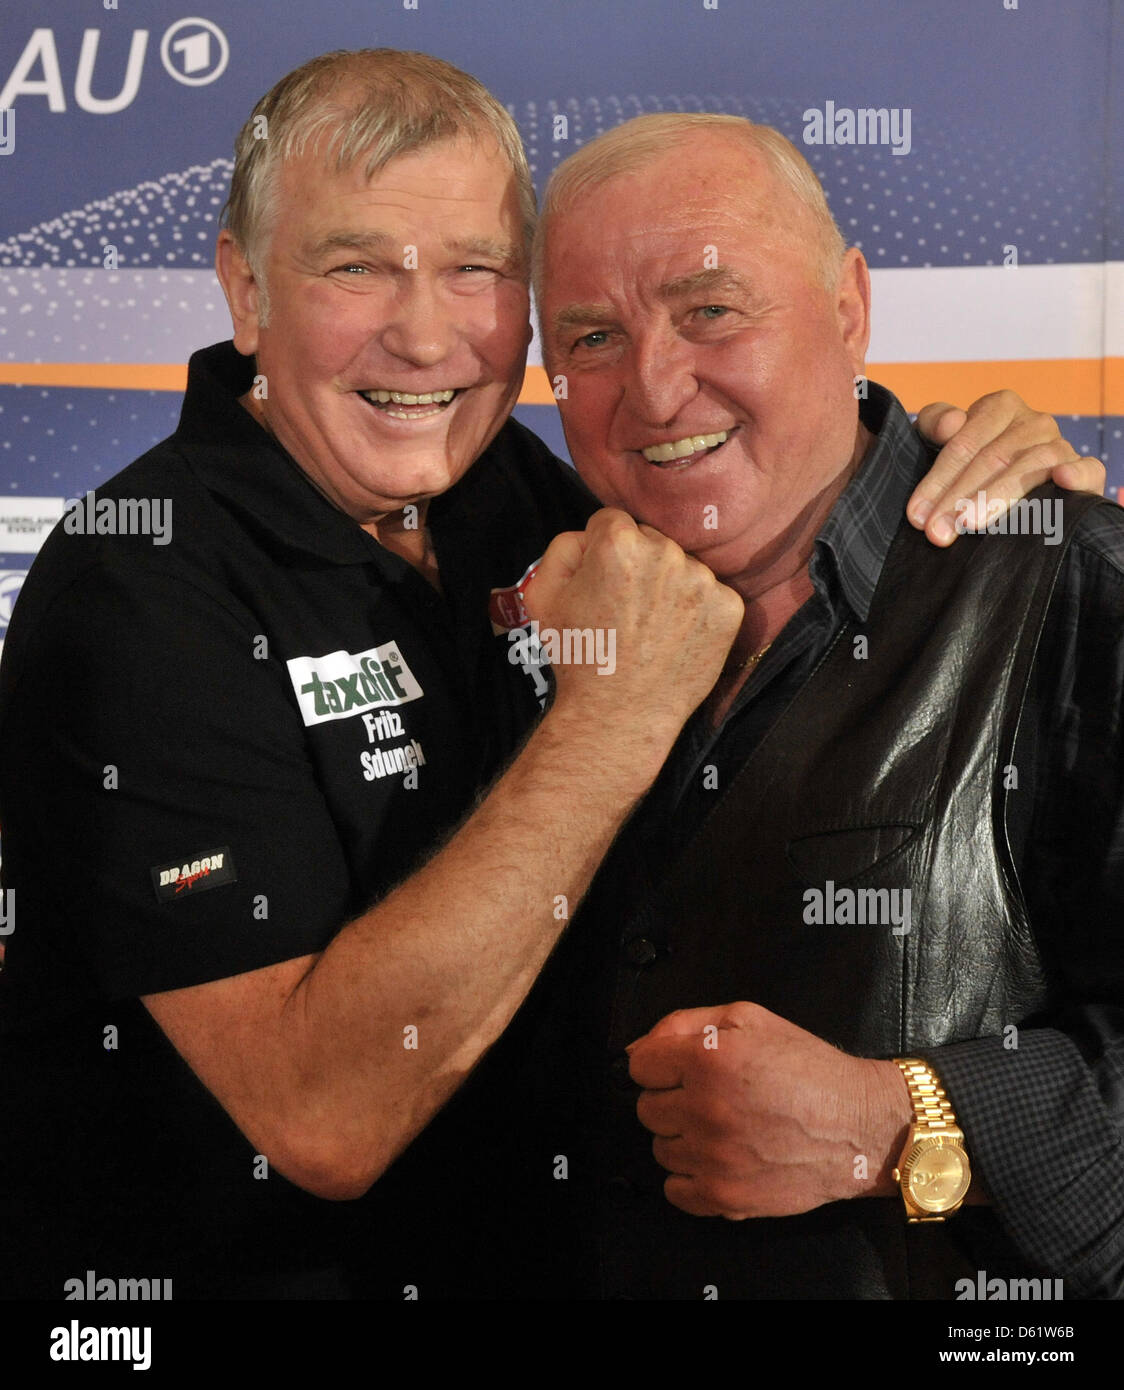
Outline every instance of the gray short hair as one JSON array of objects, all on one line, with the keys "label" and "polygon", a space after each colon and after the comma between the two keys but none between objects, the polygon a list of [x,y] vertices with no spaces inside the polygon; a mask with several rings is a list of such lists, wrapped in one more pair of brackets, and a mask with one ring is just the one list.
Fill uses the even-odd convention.
[{"label": "gray short hair", "polygon": [[694,130],[722,130],[747,142],[764,160],[769,168],[796,196],[812,216],[817,242],[817,265],[820,280],[828,290],[835,288],[846,248],[816,174],[794,145],[775,129],[734,116],[709,113],[655,113],[634,118],[597,137],[559,165],[547,186],[534,246],[533,270],[536,298],[540,293],[544,253],[551,218],[567,210],[583,196],[616,176],[638,170],[687,139]]},{"label": "gray short hair", "polygon": [[[512,166],[522,215],[525,246],[529,253],[536,215],[535,192],[522,143],[512,116],[477,79],[440,59],[422,53],[390,49],[337,50],[312,59],[282,78],[258,101],[236,140],[234,170],[222,220],[247,258],[265,296],[263,272],[266,247],[276,213],[276,185],[281,164],[323,141],[325,163],[341,173],[363,157],[368,180],[395,157],[456,136],[492,137]],[[263,324],[268,313],[267,300],[263,300]]]}]

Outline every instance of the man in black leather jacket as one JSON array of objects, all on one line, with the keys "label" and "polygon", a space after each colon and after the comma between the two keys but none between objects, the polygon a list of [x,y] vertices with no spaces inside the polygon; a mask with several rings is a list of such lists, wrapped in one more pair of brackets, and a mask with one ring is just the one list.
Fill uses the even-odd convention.
[{"label": "man in black leather jacket", "polygon": [[572,1229],[579,1202],[596,1202],[601,1292],[624,1297],[969,1297],[998,1280],[1014,1296],[1118,1297],[1124,1268],[1122,957],[1117,914],[1124,896],[1124,782],[1119,723],[1124,694],[1124,517],[1107,503],[1063,503],[1054,490],[950,551],[929,551],[900,517],[929,458],[892,395],[865,379],[870,280],[860,251],[844,250],[811,171],[779,135],[730,117],[643,117],[592,143],[560,169],[547,195],[537,264],[545,357],[552,379],[565,376],[564,425],[581,476],[600,498],[673,537],[743,596],[747,615],[717,687],[686,727],[652,794],[624,832],[527,1011],[514,1044],[545,1102],[543,1127],[578,1176],[549,1202]]}]

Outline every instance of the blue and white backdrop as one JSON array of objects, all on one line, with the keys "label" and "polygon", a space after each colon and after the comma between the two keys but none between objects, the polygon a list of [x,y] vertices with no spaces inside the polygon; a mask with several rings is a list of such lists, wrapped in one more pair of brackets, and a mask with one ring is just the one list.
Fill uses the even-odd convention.
[{"label": "blue and white backdrop", "polygon": [[[474,72],[509,106],[521,129],[540,190],[555,163],[601,130],[647,110],[718,110],[772,123],[801,145],[822,179],[845,237],[862,248],[874,271],[875,325],[869,373],[894,388],[910,408],[938,396],[962,402],[1004,383],[1058,416],[1074,445],[1106,460],[1112,489],[1124,487],[1124,2],[1116,0],[764,0],[252,0],[130,0],[31,0],[0,10],[0,638],[29,561],[68,500],[97,485],[174,428],[189,352],[229,335],[225,305],[212,269],[213,242],[230,175],[233,137],[255,100],[283,73],[319,51],[380,45],[427,50]],[[534,346],[518,413],[564,453],[556,412]],[[847,112],[886,111],[882,143],[848,142]]]}]

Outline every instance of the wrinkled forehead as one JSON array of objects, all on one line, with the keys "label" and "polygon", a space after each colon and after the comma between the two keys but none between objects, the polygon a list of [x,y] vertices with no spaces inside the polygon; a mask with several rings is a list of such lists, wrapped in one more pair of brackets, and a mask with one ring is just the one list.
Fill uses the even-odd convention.
[{"label": "wrinkled forehead", "polygon": [[757,150],[737,138],[712,137],[685,142],[635,168],[618,171],[570,196],[548,214],[539,233],[544,294],[564,293],[568,280],[589,279],[612,264],[626,268],[634,251],[638,258],[646,251],[665,256],[671,246],[703,268],[772,247],[815,257],[820,243],[813,219],[804,204]]},{"label": "wrinkled forehead", "polygon": [[[461,132],[436,140],[432,140],[388,154],[376,146],[349,148],[342,144],[339,132],[330,130],[303,146],[285,153],[277,165],[281,185],[290,195],[300,192],[309,178],[325,185],[352,186],[394,181],[401,175],[411,176],[427,163],[448,159],[454,162],[458,173],[479,182],[488,181],[494,186],[497,210],[515,185],[515,174],[510,161],[495,140],[486,132]],[[439,195],[443,190],[435,185],[434,194]]]},{"label": "wrinkled forehead", "polygon": [[525,265],[527,248],[517,179],[509,161],[497,143],[457,136],[398,154],[370,169],[371,157],[363,153],[342,169],[319,148],[308,148],[281,163],[272,212],[273,241],[302,245],[332,234],[340,245],[368,241],[379,232],[421,245],[423,241],[462,241],[466,244],[505,245],[503,259]]},{"label": "wrinkled forehead", "polygon": [[786,298],[798,293],[805,282],[811,294],[818,286],[818,243],[795,236],[791,219],[780,219],[728,199],[704,218],[689,204],[668,205],[658,213],[617,206],[611,219],[594,220],[575,208],[553,221],[547,238],[539,288],[539,305],[544,331],[612,314],[644,313],[660,302],[673,311],[676,305],[701,297],[714,302],[729,302],[731,295],[745,308],[773,297],[783,284]]}]

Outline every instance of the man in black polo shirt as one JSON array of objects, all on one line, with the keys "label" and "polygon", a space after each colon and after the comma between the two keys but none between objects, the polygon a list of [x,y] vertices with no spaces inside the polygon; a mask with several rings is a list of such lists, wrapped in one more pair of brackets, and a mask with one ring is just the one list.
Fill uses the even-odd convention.
[{"label": "man in black polo shirt", "polygon": [[[618,828],[653,781],[685,718],[715,682],[740,616],[740,601],[676,546],[618,512],[598,512],[575,480],[507,414],[518,393],[528,335],[525,247],[534,199],[512,122],[475,81],[421,54],[315,59],[260,102],[270,139],[244,128],[218,267],[235,323],[234,341],[194,355],[180,429],[100,491],[92,527],[76,512],[50,537],[16,606],[0,675],[0,818],[5,834],[5,887],[18,911],[0,998],[7,1137],[0,1154],[5,1293],[87,1297],[104,1279],[171,1279],[175,1296],[341,1294],[339,1255],[350,1245],[385,1272],[385,1294],[426,1282],[427,1247],[453,1248],[439,1203],[440,1161],[485,1170],[492,1140],[472,1119],[470,1091],[397,1163],[502,1032],[548,955]],[[539,723],[544,676],[507,638],[519,577],[547,551],[527,603],[545,628],[613,633],[615,662],[557,667],[553,705]],[[172,540],[120,532],[137,499],[161,500]],[[448,1217],[468,1228],[487,1205]]]},{"label": "man in black polo shirt", "polygon": [[[173,536],[82,534],[84,518],[70,517],[50,537],[23,592],[4,655],[1,733],[6,886],[19,912],[4,976],[4,1291],[62,1296],[67,1279],[172,1278],[175,1295],[338,1293],[336,1208],[322,1200],[363,1194],[450,1097],[513,1014],[621,822],[654,777],[685,716],[717,676],[741,603],[669,542],[609,511],[552,544],[539,570],[533,612],[549,628],[613,630],[615,663],[560,669],[554,705],[512,760],[540,712],[539,670],[510,661],[511,645],[489,620],[489,594],[514,584],[561,528],[582,526],[592,507],[574,478],[507,414],[518,392],[528,335],[525,248],[533,195],[513,124],[479,84],[434,59],[389,56],[314,62],[264,100],[271,140],[246,132],[219,269],[235,320],[235,342],[195,355],[178,433],[112,481],[98,497],[98,515],[124,516],[132,498],[161,499]],[[293,132],[335,102],[332,135],[365,156],[337,172],[320,147],[296,151]],[[378,1190],[362,1240],[387,1254],[395,1203]],[[433,854],[507,762],[507,772],[444,848]],[[389,1262],[399,1298],[417,1266]]]}]

